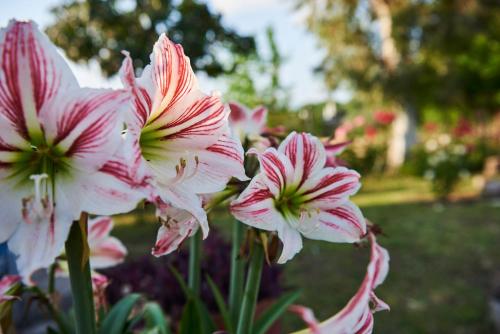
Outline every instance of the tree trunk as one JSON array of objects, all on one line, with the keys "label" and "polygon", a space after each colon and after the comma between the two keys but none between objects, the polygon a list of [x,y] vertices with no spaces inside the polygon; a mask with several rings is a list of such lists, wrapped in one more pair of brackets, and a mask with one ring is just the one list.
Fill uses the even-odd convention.
[{"label": "tree trunk", "polygon": [[[416,143],[417,125],[417,112],[413,103],[404,102],[403,106],[405,113],[399,115],[395,122],[393,123],[391,141],[390,139],[387,155],[387,162],[388,168],[393,170],[399,168],[404,162],[410,148]],[[392,17],[388,0],[370,0],[371,5],[378,22],[381,41],[381,51],[380,56],[385,68],[389,75],[395,72],[400,64],[400,55],[396,47],[395,41],[392,36]]]}]

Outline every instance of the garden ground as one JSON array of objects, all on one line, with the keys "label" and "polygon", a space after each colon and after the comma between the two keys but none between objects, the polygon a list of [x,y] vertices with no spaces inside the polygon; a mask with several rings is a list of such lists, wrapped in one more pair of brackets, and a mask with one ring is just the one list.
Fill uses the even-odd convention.
[{"label": "garden ground", "polygon": [[[381,226],[385,235],[379,236],[379,242],[390,251],[391,259],[391,270],[385,283],[377,290],[377,294],[391,306],[391,311],[377,314],[375,322],[375,333],[494,333],[488,311],[488,301],[495,274],[500,283],[500,200],[490,200],[478,199],[468,185],[463,185],[448,204],[433,202],[428,183],[415,178],[386,177],[365,179],[361,193],[354,197],[367,218]],[[291,288],[301,288],[303,292],[299,303],[312,307],[320,320],[333,314],[343,306],[361,283],[368,261],[369,249],[342,244],[333,244],[306,240],[304,250],[285,267],[285,285]],[[149,252],[155,237],[157,224],[136,221],[151,220],[151,213],[143,216],[123,216],[119,218],[114,234],[123,240],[128,247],[132,257]],[[286,328],[300,328],[303,324],[291,314],[283,322]],[[230,218],[225,213],[217,212],[224,224],[226,228]]]}]

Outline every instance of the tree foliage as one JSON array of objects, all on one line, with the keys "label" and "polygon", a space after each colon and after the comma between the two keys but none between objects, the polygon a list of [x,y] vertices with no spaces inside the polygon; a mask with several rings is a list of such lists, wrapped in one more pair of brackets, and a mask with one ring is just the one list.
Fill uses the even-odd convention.
[{"label": "tree foliage", "polygon": [[[437,108],[450,110],[494,112],[500,104],[500,2],[493,0],[363,0],[359,1],[345,0],[299,0],[297,6],[308,11],[308,26],[319,38],[327,53],[318,70],[324,74],[325,80],[332,89],[347,81],[355,91],[361,94],[383,92],[385,100],[410,103],[419,110],[427,108]],[[384,44],[389,37],[394,40],[394,69],[384,56]],[[381,13],[379,6],[388,8],[388,22]],[[387,22],[390,23],[389,36],[384,35]]]},{"label": "tree foliage", "polygon": [[253,37],[241,36],[234,31],[223,26],[220,15],[212,12],[207,4],[194,0],[175,1],[171,0],[87,0],[81,1],[73,0],[53,8],[52,12],[55,17],[54,24],[48,27],[46,32],[56,44],[66,50],[67,56],[74,61],[88,61],[94,58],[98,61],[105,75],[112,76],[119,68],[123,57],[119,54],[123,50],[129,51],[134,61],[135,68],[142,69],[149,61],[149,53],[159,34],[165,31],[174,42],[182,44],[195,70],[203,71],[212,76],[216,76],[227,71],[231,71],[234,64],[234,55],[252,53],[256,49]]},{"label": "tree foliage", "polygon": [[228,100],[238,101],[248,106],[253,107],[260,105],[264,105],[271,111],[275,112],[280,111],[284,112],[289,111],[289,89],[283,84],[280,72],[286,60],[279,48],[276,42],[274,29],[270,26],[266,30],[266,42],[269,55],[264,55],[260,52],[245,56],[238,57],[234,71],[226,76],[226,80],[228,84],[227,92],[225,95]]}]

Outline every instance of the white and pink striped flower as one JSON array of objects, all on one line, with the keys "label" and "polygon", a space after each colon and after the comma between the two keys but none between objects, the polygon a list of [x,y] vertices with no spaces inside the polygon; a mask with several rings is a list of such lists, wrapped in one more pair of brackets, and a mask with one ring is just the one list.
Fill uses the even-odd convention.
[{"label": "white and pink striped flower", "polygon": [[18,283],[20,282],[21,278],[20,276],[16,275],[6,275],[0,279],[0,304],[6,301],[8,301],[13,300],[19,298],[16,296],[12,295],[13,290]]},{"label": "white and pink striped flower", "polygon": [[236,102],[230,102],[229,105],[231,111],[229,117],[229,123],[234,135],[238,137],[243,142],[245,138],[254,139],[259,138],[266,128],[266,124],[268,111],[265,107],[261,106],[254,109],[249,108]]},{"label": "white and pink striped flower", "polygon": [[[98,172],[116,152],[122,142],[123,112],[131,106],[130,93],[124,90],[105,90],[81,88],[66,63],[46,36],[42,34],[33,22],[21,22],[12,20],[6,28],[0,30],[0,208],[2,215],[0,234],[0,242],[8,241],[10,250],[17,255],[17,267],[24,281],[28,281],[32,271],[49,266],[61,252],[73,220],[78,218],[82,210],[97,214],[111,214],[121,210],[96,204],[100,198],[109,198],[108,202],[117,201],[114,190],[108,187],[111,179],[97,178]],[[137,203],[127,203],[126,208],[133,207]]]},{"label": "white and pink striped flower", "polygon": [[359,289],[344,308],[332,317],[323,322],[318,323],[313,313],[309,308],[301,306],[294,306],[290,310],[300,315],[310,329],[295,333],[300,334],[371,334],[373,330],[373,313],[384,310],[389,310],[389,306],[377,297],[374,293],[374,289],[384,281],[389,271],[389,255],[386,249],[377,244],[375,237],[371,232],[368,237],[371,243],[371,256],[365,277]]},{"label": "white and pink striped flower", "polygon": [[[184,54],[182,46],[172,43],[163,33],[155,45],[151,57],[151,64],[146,67],[139,78],[135,77],[131,59],[127,53],[121,70],[122,80],[125,86],[132,91],[134,98],[134,111],[130,113],[127,121],[129,134],[137,139],[137,150],[140,156],[139,161],[150,177],[148,182],[150,186],[148,198],[151,202],[172,207],[173,213],[169,210],[159,210],[166,215],[161,220],[172,222],[171,215],[176,216],[179,210],[183,210],[195,219],[196,226],[200,225],[205,237],[208,233],[208,224],[206,214],[202,207],[201,195],[222,191],[233,176],[241,180],[246,179],[243,166],[243,151],[240,141],[231,137],[228,126],[229,111],[216,95],[208,96],[201,92],[188,58]],[[159,243],[165,243],[179,235],[178,229],[169,223],[164,225],[160,233]],[[156,249],[171,249],[171,247],[161,247],[157,245]],[[154,251],[157,256],[166,252]]]},{"label": "white and pink striped flower", "polygon": [[366,224],[361,212],[348,198],[360,188],[359,173],[342,167],[333,168],[325,166],[326,156],[324,147],[317,137],[303,133],[291,133],[281,144],[278,149],[270,148],[258,156],[260,162],[261,170],[252,180],[249,185],[231,205],[231,212],[239,220],[246,224],[263,230],[276,231],[283,244],[283,250],[278,262],[283,263],[295,256],[302,248],[302,235],[308,238],[333,242],[357,242],[366,232]]},{"label": "white and pink striped flower", "polygon": [[343,142],[339,142],[333,143],[328,141],[324,145],[326,153],[326,166],[329,167],[333,167],[342,166],[345,164],[342,160],[338,158],[338,155],[341,154],[348,145],[351,144],[351,141]]},{"label": "white and pink striped flower", "polygon": [[123,262],[127,254],[127,249],[119,239],[109,235],[113,227],[113,221],[111,217],[104,216],[91,219],[89,220],[88,227],[88,241],[90,252],[89,258],[91,269],[99,269],[114,266]]}]

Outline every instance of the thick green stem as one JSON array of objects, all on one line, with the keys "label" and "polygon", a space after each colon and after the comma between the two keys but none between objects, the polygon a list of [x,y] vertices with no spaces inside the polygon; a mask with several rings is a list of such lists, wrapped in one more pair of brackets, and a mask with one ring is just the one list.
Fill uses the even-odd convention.
[{"label": "thick green stem", "polygon": [[55,273],[57,265],[54,263],[49,267],[48,278],[48,293],[51,297],[51,299],[53,295],[55,290]]},{"label": "thick green stem", "polygon": [[264,253],[262,245],[255,243],[254,242],[253,253],[250,261],[248,274],[238,323],[236,334],[248,334],[252,332],[253,322],[260,285],[264,259]]},{"label": "thick green stem", "polygon": [[202,232],[198,231],[195,235],[190,238],[189,268],[188,285],[195,295],[199,295],[200,291],[201,277],[201,258],[202,236]]},{"label": "thick green stem", "polygon": [[87,231],[87,223],[88,217],[86,213],[82,213],[81,217],[79,222],[74,222],[71,227],[69,235],[65,247],[69,270],[71,287],[72,291],[76,322],[76,334],[92,334],[96,333],[96,326],[91,277],[88,254]]},{"label": "thick green stem", "polygon": [[234,327],[236,327],[242,299],[244,279],[244,267],[245,263],[243,259],[241,258],[240,253],[241,246],[243,239],[245,227],[242,223],[235,221],[233,224],[231,257],[229,296],[229,304],[231,319]]}]

